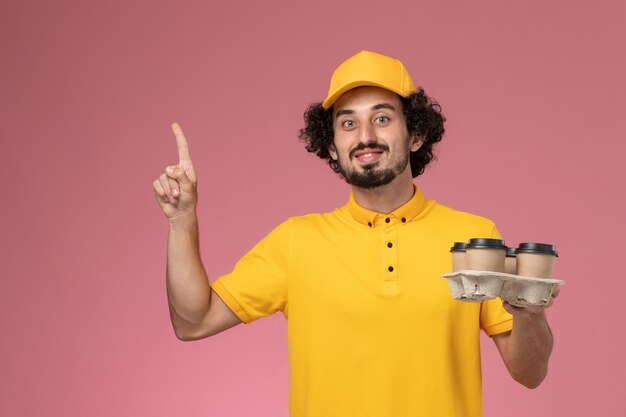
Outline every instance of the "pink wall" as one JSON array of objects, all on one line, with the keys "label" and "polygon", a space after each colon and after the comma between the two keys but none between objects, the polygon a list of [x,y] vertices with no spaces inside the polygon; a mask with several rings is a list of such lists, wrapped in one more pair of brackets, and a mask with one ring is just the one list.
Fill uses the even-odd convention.
[{"label": "pink wall", "polygon": [[491,342],[485,339],[485,415],[533,416],[622,416],[625,408],[623,373],[626,368],[623,317],[624,277],[618,273],[625,235],[624,150],[626,9],[622,1],[433,2],[312,1],[184,2],[146,1],[21,1],[0,6],[1,61],[0,117],[3,163],[0,306],[3,333],[0,360],[0,416],[287,416],[288,375],[284,318],[275,316],[198,343],[177,342],[169,325],[164,286],[166,223],[153,198],[150,184],[166,165],[177,162],[176,147],[168,125],[175,119],[186,129],[199,177],[201,236],[204,260],[213,278],[227,271],[251,245],[288,216],[331,209],[345,203],[348,190],[321,161],[306,153],[296,137],[305,105],[323,98],[331,71],[342,59],[364,48],[402,58],[419,84],[440,101],[450,122],[436,162],[418,182],[430,199],[494,219],[510,244],[531,240],[554,242],[561,253],[556,275],[569,282],[549,314],[556,340],[550,375],[541,388],[530,392],[510,380]]}]

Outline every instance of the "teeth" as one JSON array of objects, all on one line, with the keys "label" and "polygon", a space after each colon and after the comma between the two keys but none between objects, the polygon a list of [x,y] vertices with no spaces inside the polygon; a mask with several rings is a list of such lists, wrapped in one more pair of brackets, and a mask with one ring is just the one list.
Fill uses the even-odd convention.
[{"label": "teeth", "polygon": [[362,159],[370,159],[374,157],[374,156],[378,154],[378,152],[367,152],[369,153],[364,153],[357,156],[357,158]]}]

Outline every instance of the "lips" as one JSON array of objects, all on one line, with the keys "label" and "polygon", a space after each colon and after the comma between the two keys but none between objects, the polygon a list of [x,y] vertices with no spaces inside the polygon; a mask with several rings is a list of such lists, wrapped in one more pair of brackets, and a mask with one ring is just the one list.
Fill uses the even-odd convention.
[{"label": "lips", "polygon": [[354,151],[352,156],[362,163],[370,163],[375,161],[379,159],[382,154],[383,154],[384,150],[379,148],[364,148],[366,149],[361,149]]}]

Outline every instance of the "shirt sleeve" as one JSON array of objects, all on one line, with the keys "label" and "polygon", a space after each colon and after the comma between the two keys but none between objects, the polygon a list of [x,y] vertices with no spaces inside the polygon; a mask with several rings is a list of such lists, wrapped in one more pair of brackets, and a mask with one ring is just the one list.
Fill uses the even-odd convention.
[{"label": "shirt sleeve", "polygon": [[280,311],[286,315],[287,297],[287,287],[291,252],[292,222],[288,220],[276,228],[260,242],[238,262],[231,273],[221,276],[212,284],[212,288],[215,292],[224,302],[245,324]]},{"label": "shirt sleeve", "polygon": [[[490,337],[496,334],[507,332],[512,330],[512,316],[503,308],[502,301],[499,297],[494,299],[485,301],[481,303],[480,314],[480,327]],[[494,224],[491,237],[497,239],[502,239],[501,235]]]}]

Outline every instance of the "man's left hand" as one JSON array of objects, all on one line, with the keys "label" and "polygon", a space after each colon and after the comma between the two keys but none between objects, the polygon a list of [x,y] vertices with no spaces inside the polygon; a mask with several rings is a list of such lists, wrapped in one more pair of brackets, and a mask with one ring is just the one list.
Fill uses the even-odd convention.
[{"label": "man's left hand", "polygon": [[547,304],[543,305],[530,305],[523,307],[516,307],[511,305],[507,302],[503,302],[504,309],[508,312],[514,316],[527,315],[531,316],[536,315],[542,313],[545,309],[549,307],[554,303],[554,299],[559,296],[560,290],[560,286],[557,286],[554,290]]}]

